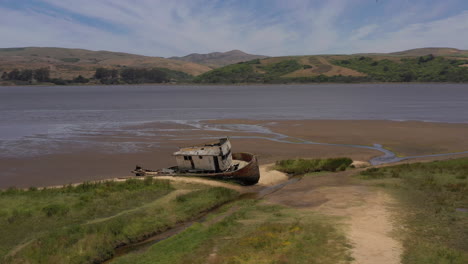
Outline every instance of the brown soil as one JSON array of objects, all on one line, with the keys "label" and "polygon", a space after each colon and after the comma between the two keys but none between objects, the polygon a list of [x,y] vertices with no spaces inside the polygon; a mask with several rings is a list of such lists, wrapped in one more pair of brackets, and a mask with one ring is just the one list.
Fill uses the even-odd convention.
[{"label": "brown soil", "polygon": [[331,66],[331,70],[325,73],[324,74],[324,75],[329,76],[334,76],[338,75],[347,76],[367,76],[367,74],[359,72],[355,70],[339,66],[331,64],[328,60],[322,57],[317,58],[319,59],[319,60],[322,64]]},{"label": "brown soil", "polygon": [[436,123],[412,121],[352,120],[277,120],[273,121],[241,120],[220,120],[212,122],[221,123],[233,123],[256,124],[264,126],[275,132],[316,142],[346,144],[372,145],[378,143],[402,156],[410,156],[457,152],[468,151],[468,142],[467,138],[468,132],[468,124]]},{"label": "brown soil", "polygon": [[400,263],[400,258],[402,247],[399,241],[393,238],[391,234],[394,228],[392,222],[392,212],[389,207],[394,202],[390,196],[382,192],[355,182],[349,177],[357,171],[347,171],[345,172],[325,174],[314,176],[306,176],[301,181],[291,184],[276,192],[267,196],[266,199],[270,202],[300,209],[316,211],[327,215],[340,217],[345,225],[345,232],[353,245],[352,254],[357,264],[373,264],[377,263],[388,264]]},{"label": "brown soil", "polygon": [[313,68],[305,69],[301,69],[285,75],[282,77],[304,77],[317,76],[322,74],[328,76],[334,76],[338,75],[349,76],[367,76],[366,74],[347,68],[331,64],[325,57],[319,56],[314,56],[310,57],[304,57],[300,58],[300,62],[304,65],[309,65]]},{"label": "brown soil", "polygon": [[[119,144],[123,141],[138,142],[144,144],[158,142],[158,147],[143,147],[136,153],[122,153],[96,147],[86,149],[64,141],[56,142],[61,153],[44,155],[36,157],[8,158],[0,158],[0,188],[58,185],[128,176],[137,163],[148,169],[155,169],[173,166],[175,162],[171,154],[181,146],[185,146],[206,141],[205,137],[242,136],[257,136],[272,137],[271,135],[241,132],[229,133],[222,131],[194,130],[185,125],[175,124],[154,123],[129,127],[128,129],[164,128],[166,129],[181,128],[186,130],[170,132],[172,137],[165,137],[156,133],[152,136],[137,137],[124,134],[107,135],[109,134],[88,136],[80,138],[84,140]],[[371,145],[377,142],[402,155],[418,155],[464,151],[468,150],[468,142],[465,137],[468,133],[468,124],[455,124],[412,122],[368,121],[298,120],[267,121],[250,120],[215,120],[204,123],[235,124],[259,124],[275,132],[316,142]],[[269,164],[281,159],[298,158],[321,158],[346,156],[358,161],[367,161],[373,157],[381,155],[379,151],[339,146],[332,146],[297,144],[277,142],[266,139],[231,138],[234,152],[249,152],[257,154],[260,164]],[[175,140],[173,139],[190,139],[191,140]],[[295,142],[290,137],[289,142]]]},{"label": "brown soil", "polygon": [[92,77],[97,67],[119,68],[124,66],[131,67],[161,67],[184,72],[194,75],[199,75],[212,69],[207,66],[189,62],[167,59],[159,57],[151,57],[125,53],[104,51],[94,51],[78,49],[52,48],[41,48],[31,47],[22,49],[7,51],[3,51],[0,55],[0,67],[5,71],[10,71],[14,69],[33,69],[47,67],[51,70],[51,77],[56,78],[71,79],[81,75],[88,78]]}]

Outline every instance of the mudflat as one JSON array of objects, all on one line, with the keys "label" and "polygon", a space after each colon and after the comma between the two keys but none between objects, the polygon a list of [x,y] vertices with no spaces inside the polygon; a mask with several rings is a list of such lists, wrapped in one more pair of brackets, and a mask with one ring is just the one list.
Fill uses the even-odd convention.
[{"label": "mudflat", "polygon": [[[304,158],[349,157],[355,160],[365,161],[383,154],[379,150],[351,147],[346,144],[370,146],[380,144],[401,156],[415,156],[468,151],[468,124],[435,123],[408,121],[310,120],[210,120],[187,124],[158,122],[133,125],[117,131],[79,135],[71,139],[50,140],[48,144],[54,146],[54,151],[41,154],[41,148],[30,146],[38,154],[31,156],[5,157],[0,158],[0,188],[42,186],[65,184],[127,176],[136,164],[155,169],[174,165],[172,154],[179,147],[208,141],[230,135],[234,152],[251,152],[257,154],[261,165],[288,158]],[[345,144],[336,146],[312,144],[303,144],[302,139],[319,143],[330,143]],[[132,134],[127,131],[145,131],[144,135]],[[129,150],[119,146],[137,146]]]}]

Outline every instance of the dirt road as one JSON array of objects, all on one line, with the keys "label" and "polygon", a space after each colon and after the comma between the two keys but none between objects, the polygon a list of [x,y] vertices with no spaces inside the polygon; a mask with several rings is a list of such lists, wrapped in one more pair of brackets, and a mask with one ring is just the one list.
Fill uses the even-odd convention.
[{"label": "dirt road", "polygon": [[357,171],[347,171],[345,172],[333,173],[304,177],[301,181],[291,184],[272,194],[265,197],[267,201],[305,210],[313,210],[327,215],[339,217],[344,225],[346,234],[353,244],[352,254],[357,264],[393,264],[400,263],[400,258],[402,247],[399,241],[392,237],[394,227],[391,207],[394,202],[389,195],[373,187],[361,185],[350,177]]}]

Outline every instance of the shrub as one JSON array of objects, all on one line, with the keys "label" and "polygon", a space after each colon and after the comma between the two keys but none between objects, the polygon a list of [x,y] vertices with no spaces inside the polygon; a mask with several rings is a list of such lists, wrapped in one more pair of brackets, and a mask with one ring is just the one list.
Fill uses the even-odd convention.
[{"label": "shrub", "polygon": [[11,214],[7,219],[8,223],[11,224],[22,221],[23,220],[32,216],[32,212],[30,210],[26,209],[17,208],[12,211]]},{"label": "shrub", "polygon": [[299,175],[308,173],[312,172],[329,171],[333,172],[337,170],[343,171],[352,164],[352,160],[349,158],[331,158],[327,159],[317,159],[307,160],[305,159],[287,160],[276,161],[276,169],[292,175]]},{"label": "shrub", "polygon": [[45,214],[47,217],[58,216],[62,216],[66,215],[69,211],[69,209],[66,205],[62,204],[50,204],[52,205],[45,206],[42,210]]}]

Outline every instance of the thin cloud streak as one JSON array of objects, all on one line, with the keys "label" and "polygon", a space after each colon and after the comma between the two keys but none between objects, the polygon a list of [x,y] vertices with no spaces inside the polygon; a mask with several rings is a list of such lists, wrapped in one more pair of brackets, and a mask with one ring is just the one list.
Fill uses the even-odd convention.
[{"label": "thin cloud streak", "polygon": [[379,4],[365,0],[342,0],[320,1],[292,0],[287,2],[278,0],[240,1],[177,0],[173,1],[85,0],[80,1],[64,0],[43,0],[41,6],[32,4],[27,8],[16,8],[0,4],[0,33],[3,37],[0,45],[4,47],[33,46],[56,46],[119,51],[156,56],[179,56],[194,52],[202,53],[240,49],[247,52],[274,56],[287,55],[371,52],[385,52],[429,46],[448,46],[468,49],[468,16],[467,5],[457,0],[448,0],[442,5],[435,0],[431,0],[432,7],[425,1],[418,0],[410,3],[402,0],[389,1]]}]

